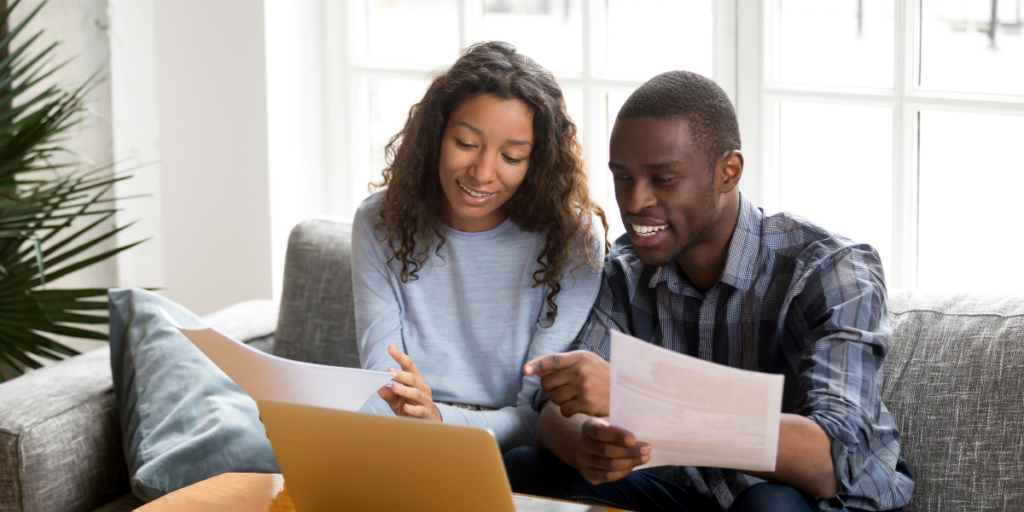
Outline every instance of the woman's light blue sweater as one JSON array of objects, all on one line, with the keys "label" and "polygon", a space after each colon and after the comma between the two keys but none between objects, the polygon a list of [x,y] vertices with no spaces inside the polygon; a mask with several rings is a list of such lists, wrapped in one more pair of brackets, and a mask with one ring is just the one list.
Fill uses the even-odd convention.
[{"label": "woman's light blue sweater", "polygon": [[[510,219],[488,232],[468,233],[447,229],[447,240],[439,255],[432,252],[416,279],[403,283],[399,277],[400,263],[387,264],[391,251],[376,228],[380,221],[379,213],[383,198],[383,190],[368,197],[357,210],[352,231],[353,285],[361,364],[367,369],[382,371],[399,366],[386,352],[391,343],[411,357],[431,388],[434,400],[498,408],[494,411],[473,411],[437,404],[445,423],[487,428],[494,432],[502,451],[534,443],[535,414],[529,401],[539,386],[539,378],[522,376],[524,362],[544,354],[566,351],[587,318],[600,287],[600,271],[585,264],[570,274],[568,270],[563,273],[561,291],[555,298],[558,308],[555,323],[544,329],[547,286],[534,286],[534,273],[540,268],[537,260],[544,243],[543,234],[521,231]],[[381,414],[394,414],[383,400],[374,395],[361,410]],[[599,221],[595,220],[600,256],[603,261],[603,237]],[[582,255],[569,268],[579,266]]]}]

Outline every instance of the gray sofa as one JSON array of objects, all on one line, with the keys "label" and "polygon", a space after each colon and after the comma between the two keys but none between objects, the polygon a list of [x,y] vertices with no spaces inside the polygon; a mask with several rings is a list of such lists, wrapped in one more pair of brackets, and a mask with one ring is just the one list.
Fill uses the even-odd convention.
[{"label": "gray sofa", "polygon": [[[903,454],[918,474],[918,486],[909,511],[1024,510],[1024,297],[892,292],[889,303],[893,332],[892,347],[884,368],[885,380],[883,396],[903,433]],[[97,350],[0,385],[0,511],[128,511],[141,503],[128,493],[126,470],[114,410],[108,351]],[[350,281],[349,226],[325,219],[303,222],[293,230],[289,242],[281,307],[264,300],[242,303],[204,318],[208,323],[263,350],[296,360],[357,367]]]}]

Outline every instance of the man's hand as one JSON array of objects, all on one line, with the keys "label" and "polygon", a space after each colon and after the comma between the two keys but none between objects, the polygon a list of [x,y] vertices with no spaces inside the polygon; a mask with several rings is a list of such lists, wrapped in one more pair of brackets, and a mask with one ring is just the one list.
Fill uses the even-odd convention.
[{"label": "man's hand", "polygon": [[605,418],[590,418],[583,425],[576,453],[576,457],[580,473],[586,480],[595,485],[618,480],[625,477],[637,466],[649,461],[650,447],[645,443],[639,443],[630,432],[611,426]]},{"label": "man's hand", "polygon": [[562,415],[567,418],[579,413],[595,416],[609,416],[609,390],[610,368],[609,363],[594,353],[587,351],[574,351],[569,353],[553,354],[540,357],[526,363],[523,370],[526,376],[536,375],[541,377],[541,386],[550,393],[550,400],[560,406]]},{"label": "man's hand", "polygon": [[442,416],[433,401],[431,389],[425,382],[422,374],[415,366],[411,358],[401,352],[393,345],[388,345],[388,353],[401,367],[403,371],[397,371],[392,368],[387,371],[395,374],[391,386],[384,386],[378,390],[378,395],[387,402],[394,413],[398,416],[406,416],[442,422]]}]

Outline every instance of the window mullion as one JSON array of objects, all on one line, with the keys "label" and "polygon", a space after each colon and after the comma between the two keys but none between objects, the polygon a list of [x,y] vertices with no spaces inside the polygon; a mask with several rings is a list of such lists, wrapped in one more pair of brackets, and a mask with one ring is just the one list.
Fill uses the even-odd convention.
[{"label": "window mullion", "polygon": [[459,43],[461,51],[480,39],[482,34],[482,29],[481,25],[483,9],[482,0],[459,0],[459,18],[460,36]]},{"label": "window mullion", "polygon": [[351,186],[348,192],[348,200],[352,214],[365,195],[366,187],[371,180],[372,172],[372,158],[367,151],[371,145],[369,132],[370,118],[370,101],[359,101],[368,95],[368,82],[369,78],[362,74],[349,71],[346,82],[349,93],[347,106],[350,128],[349,132],[350,136],[349,144],[352,149],[349,154],[350,166],[349,178]]},{"label": "window mullion", "polygon": [[736,87],[735,103],[743,144],[742,148],[746,165],[741,186],[755,204],[767,208],[766,200],[768,196],[766,185],[772,168],[768,160],[763,156],[770,143],[771,135],[764,122],[762,90],[764,81],[763,45],[767,44],[764,34],[762,11],[762,2],[758,0],[737,0]]},{"label": "window mullion", "polygon": [[[327,111],[325,122],[326,140],[331,142],[326,144],[326,170],[322,186],[326,193],[326,210],[333,216],[348,216],[355,208],[349,196],[353,186],[352,173],[347,171],[352,168],[352,145],[348,135],[354,127],[350,107],[349,69],[352,62],[355,32],[352,27],[355,23],[352,5],[326,2],[324,6],[324,88],[325,94],[324,101]],[[335,30],[339,26],[345,30]],[[325,63],[338,63],[333,66]]]},{"label": "window mullion", "polygon": [[[583,0],[582,5],[583,24],[582,37],[582,47],[583,55],[581,83],[584,103],[581,137],[584,143],[585,160],[591,194],[600,204],[608,204],[616,199],[609,193],[610,185],[605,167],[606,143],[602,124],[604,111],[602,107],[603,91],[594,84],[594,78],[600,67],[599,62],[603,59],[602,32],[599,24],[601,17],[598,10],[600,0]],[[615,218],[608,221],[613,223]]]},{"label": "window mullion", "polygon": [[725,91],[730,99],[736,104],[737,98],[737,0],[716,0],[713,5],[714,16],[713,41],[713,78]]},{"label": "window mullion", "polygon": [[913,34],[913,16],[909,9],[911,2],[906,0],[897,0],[895,6],[893,77],[896,103],[893,109],[892,195],[891,236],[892,252],[891,269],[886,269],[888,285],[893,288],[912,288],[916,264],[913,255],[916,251],[916,227],[912,219],[916,218],[916,182],[910,147],[917,147],[913,142],[916,137],[913,132],[914,120],[910,118],[904,97],[913,86],[912,80],[913,74],[906,69],[913,66],[913,45],[909,39]]},{"label": "window mullion", "polygon": [[890,288],[916,288],[917,260],[918,176],[917,168],[918,128],[919,121],[918,109],[901,101],[894,120],[895,131],[894,150],[893,197],[893,269],[889,270],[888,283]]},{"label": "window mullion", "polygon": [[596,61],[601,51],[597,46],[599,37],[597,23],[597,18],[598,0],[583,0],[581,4],[582,10],[582,77],[584,81],[589,81],[594,75],[597,68]]}]

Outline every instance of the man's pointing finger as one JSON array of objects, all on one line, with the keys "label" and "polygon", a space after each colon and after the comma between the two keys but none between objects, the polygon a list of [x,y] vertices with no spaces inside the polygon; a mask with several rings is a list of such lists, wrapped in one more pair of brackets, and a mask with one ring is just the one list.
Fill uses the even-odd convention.
[{"label": "man's pointing finger", "polygon": [[551,354],[539,357],[526,363],[523,370],[525,375],[529,376],[534,375],[543,376],[548,373],[571,366],[579,359],[578,355],[571,353],[564,353],[560,354]]}]

